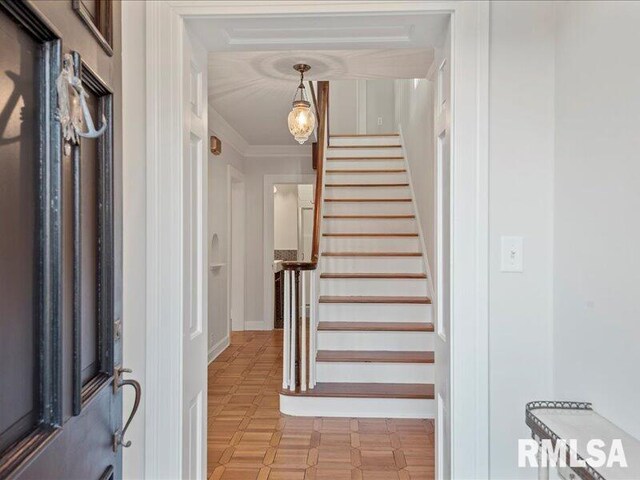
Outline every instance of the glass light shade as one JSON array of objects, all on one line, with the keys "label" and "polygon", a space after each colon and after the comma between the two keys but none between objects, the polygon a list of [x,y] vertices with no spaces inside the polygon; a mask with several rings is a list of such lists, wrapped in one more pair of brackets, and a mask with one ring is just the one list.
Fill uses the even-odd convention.
[{"label": "glass light shade", "polygon": [[315,116],[311,110],[309,102],[301,100],[297,101],[294,101],[292,110],[288,116],[288,126],[291,133],[298,142],[302,144],[306,141],[315,128],[316,121]]}]

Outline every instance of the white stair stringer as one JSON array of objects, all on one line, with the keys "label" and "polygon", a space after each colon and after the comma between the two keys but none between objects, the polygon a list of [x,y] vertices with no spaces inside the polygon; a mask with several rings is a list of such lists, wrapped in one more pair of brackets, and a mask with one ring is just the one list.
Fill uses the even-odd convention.
[{"label": "white stair stringer", "polygon": [[435,418],[435,401],[431,399],[378,398],[329,397],[294,395],[280,394],[280,411],[286,415],[314,417],[320,416],[333,417],[372,418],[419,418],[430,419]]},{"label": "white stair stringer", "polygon": [[425,271],[424,253],[416,219],[416,212],[400,135],[368,136],[359,135],[331,137],[326,155],[324,180],[318,290],[321,298],[317,310],[317,321],[325,325],[316,331],[317,350],[324,354],[316,359],[316,387],[293,395],[283,392],[280,397],[280,409],[285,414],[301,416],[431,418],[435,416],[434,384],[435,360],[428,354],[434,350],[431,297]]}]

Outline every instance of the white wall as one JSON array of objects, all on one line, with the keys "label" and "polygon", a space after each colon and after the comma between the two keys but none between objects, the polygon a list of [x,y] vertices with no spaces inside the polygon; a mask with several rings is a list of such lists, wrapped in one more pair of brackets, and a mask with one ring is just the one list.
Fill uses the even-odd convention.
[{"label": "white wall", "polygon": [[[227,166],[231,165],[242,173],[244,169],[244,157],[234,149],[220,130],[217,124],[218,116],[210,113],[209,118],[210,135],[214,134],[222,140],[222,153],[218,156],[209,153],[209,167],[208,174],[209,178],[208,219],[209,263],[226,263],[221,269],[209,270],[208,289],[208,331],[209,335],[208,346],[209,350],[223,341],[228,335],[228,278],[231,259],[227,258],[229,237],[228,222],[230,211],[228,186],[227,181]],[[213,233],[217,234],[218,244],[214,252],[212,241]]]},{"label": "white wall", "polygon": [[[246,287],[245,324],[249,323],[248,327],[262,329],[269,325],[271,318],[265,318],[264,295],[264,280],[263,269],[265,265],[263,235],[264,195],[264,176],[279,174],[284,175],[313,174],[310,154],[301,157],[247,157],[245,161],[246,201],[247,208],[246,223],[246,244],[247,248],[246,263]],[[265,260],[272,263],[272,257]]]},{"label": "white wall", "polygon": [[559,398],[592,401],[596,409],[635,437],[640,438],[640,416],[637,409],[640,404],[640,349],[637,344],[640,333],[638,294],[640,286],[640,224],[638,220],[640,209],[640,63],[638,59],[640,4],[633,2],[564,2],[557,10],[558,33],[556,47],[555,79],[556,83],[555,214],[554,326],[555,396]]},{"label": "white wall", "polygon": [[353,80],[343,80],[341,81],[331,81],[329,91],[329,117],[330,133],[335,134],[352,134],[358,132],[358,98],[357,81]]},{"label": "white wall", "polygon": [[294,184],[292,185],[284,185],[282,184],[277,186],[277,190],[274,194],[274,250],[298,250],[298,245],[297,217],[298,201],[298,186]]},{"label": "white wall", "polygon": [[[530,400],[552,398],[552,293],[553,257],[552,238],[553,230],[554,80],[554,18],[552,2],[493,2],[491,6],[490,75],[490,158],[490,293],[490,465],[492,478],[514,479],[535,477],[535,471],[517,468],[517,438],[530,438],[530,432],[524,422],[524,404]],[[500,273],[500,239],[501,235],[520,235],[524,237],[524,273]]]},{"label": "white wall", "polygon": [[[396,120],[395,121],[394,80],[390,79],[377,79],[375,80],[366,80],[366,133],[370,134],[395,132]],[[381,118],[382,124],[378,125],[378,118]]]},{"label": "white wall", "polygon": [[[383,133],[394,132],[396,127],[394,93],[394,79],[370,79],[368,80],[335,80],[330,82],[330,97],[329,122],[331,134],[376,133]],[[378,125],[378,117],[382,117],[382,125]]]},{"label": "white wall", "polygon": [[[146,393],[146,233],[146,118],[145,83],[145,9],[143,0],[122,2],[122,36],[123,104],[123,230],[123,366],[133,370],[132,377],[141,382],[142,390]],[[123,450],[124,469],[122,478],[135,479],[145,478],[144,458],[145,442],[145,419],[146,413],[144,397],[136,416],[127,432],[128,440],[132,441],[132,446]],[[123,389],[124,400],[123,411],[126,416],[133,406],[133,395],[130,389]]]},{"label": "white wall", "polygon": [[411,173],[411,179],[416,198],[418,219],[423,233],[429,262],[433,263],[435,259],[435,192],[433,130],[433,82],[426,79],[404,79],[395,81],[395,110],[394,114],[397,125],[391,130],[402,130],[406,155]]}]

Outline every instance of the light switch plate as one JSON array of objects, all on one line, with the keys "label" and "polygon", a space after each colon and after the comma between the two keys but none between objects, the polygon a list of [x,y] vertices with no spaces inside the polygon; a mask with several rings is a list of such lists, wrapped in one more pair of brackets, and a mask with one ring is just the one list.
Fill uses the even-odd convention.
[{"label": "light switch plate", "polygon": [[519,236],[501,236],[501,272],[523,272],[523,237]]}]

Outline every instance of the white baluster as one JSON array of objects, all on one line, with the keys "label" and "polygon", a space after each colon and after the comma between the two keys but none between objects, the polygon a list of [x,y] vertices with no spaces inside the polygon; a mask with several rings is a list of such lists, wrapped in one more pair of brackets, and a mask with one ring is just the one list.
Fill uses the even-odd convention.
[{"label": "white baluster", "polygon": [[305,301],[306,293],[306,279],[308,272],[303,270],[301,273],[301,292],[300,296],[301,322],[301,364],[300,368],[301,374],[301,391],[307,391],[307,340],[306,336],[307,332],[306,320],[307,322]]},{"label": "white baluster", "polygon": [[286,270],[283,273],[284,279],[283,325],[284,329],[283,336],[283,381],[282,388],[287,389],[289,385],[290,337],[290,323],[291,319],[290,308],[290,302],[291,286],[289,276],[290,271]]},{"label": "white baluster", "polygon": [[315,373],[316,357],[315,353],[316,343],[316,301],[315,297],[316,275],[316,271],[310,271],[310,294],[309,303],[310,307],[309,311],[310,315],[309,322],[309,388],[313,389],[315,385]]},{"label": "white baluster", "polygon": [[297,294],[296,275],[294,271],[290,272],[291,277],[290,281],[291,287],[291,319],[290,364],[290,376],[289,389],[294,392],[296,388],[296,371],[295,367],[297,344],[297,304],[296,302]]}]

